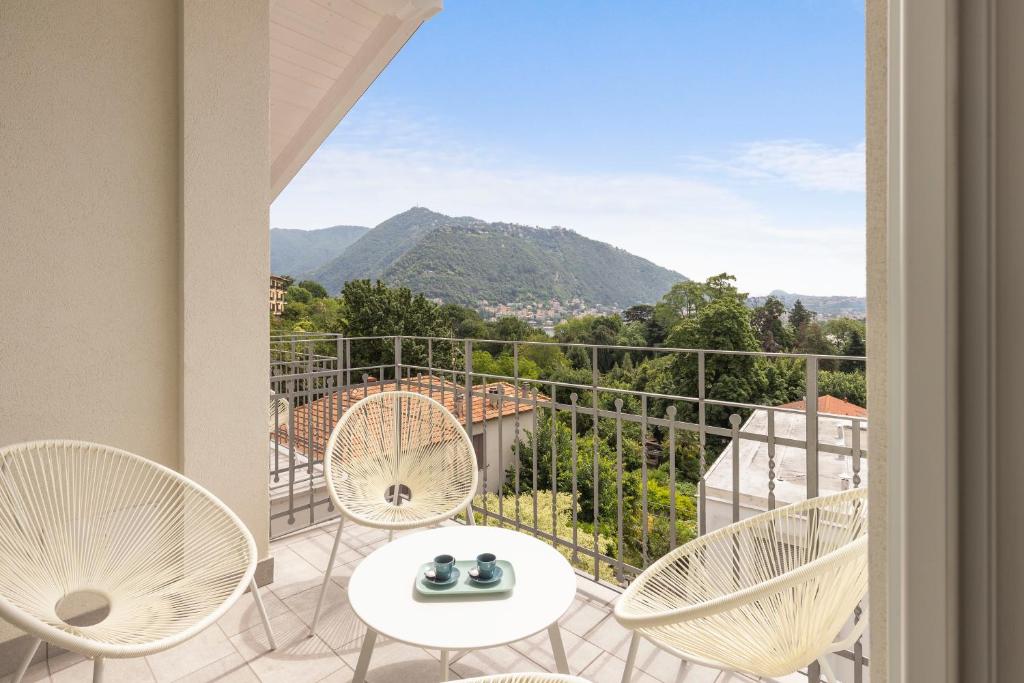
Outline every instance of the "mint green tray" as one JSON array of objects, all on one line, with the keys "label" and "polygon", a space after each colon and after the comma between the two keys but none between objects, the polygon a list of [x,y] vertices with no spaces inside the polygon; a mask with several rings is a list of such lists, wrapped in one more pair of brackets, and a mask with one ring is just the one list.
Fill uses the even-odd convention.
[{"label": "mint green tray", "polygon": [[454,563],[460,572],[460,577],[450,585],[438,586],[425,579],[424,572],[433,566],[432,562],[426,563],[419,567],[414,585],[417,593],[429,597],[476,595],[487,594],[498,594],[512,591],[516,582],[514,567],[508,561],[498,560],[495,565],[502,569],[503,574],[500,580],[493,584],[485,585],[473,581],[467,571],[476,565],[476,560],[465,560]]}]

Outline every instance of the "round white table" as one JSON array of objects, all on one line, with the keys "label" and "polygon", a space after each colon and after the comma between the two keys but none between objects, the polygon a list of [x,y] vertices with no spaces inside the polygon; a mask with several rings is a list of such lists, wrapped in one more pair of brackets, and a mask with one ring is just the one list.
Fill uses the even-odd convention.
[{"label": "round white table", "polygon": [[[441,681],[447,680],[450,652],[499,646],[527,638],[547,628],[558,672],[568,674],[568,665],[557,621],[570,607],[576,592],[575,573],[565,558],[549,545],[523,533],[494,527],[461,526],[439,528],[414,533],[394,541],[373,552],[358,565],[348,582],[349,603],[367,629],[352,683],[364,683],[377,633],[410,645],[439,650],[441,654]],[[443,597],[422,597],[414,589],[419,568],[439,554],[453,554],[457,560],[471,560],[483,552],[491,552],[513,564],[517,582],[510,593]]]}]

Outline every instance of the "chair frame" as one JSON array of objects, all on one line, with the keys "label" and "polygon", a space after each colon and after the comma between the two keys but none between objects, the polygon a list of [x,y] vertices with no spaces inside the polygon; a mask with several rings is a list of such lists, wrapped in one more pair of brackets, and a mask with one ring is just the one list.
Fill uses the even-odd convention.
[{"label": "chair frame", "polygon": [[268,638],[270,649],[276,649],[276,641],[254,577],[257,561],[257,549],[252,534],[238,516],[218,498],[192,480],[173,470],[151,460],[127,451],[106,445],[84,441],[51,439],[18,443],[0,449],[0,462],[6,453],[16,450],[55,446],[89,449],[101,449],[136,462],[169,477],[204,498],[227,517],[237,528],[248,548],[249,561],[237,586],[221,604],[200,620],[178,633],[145,643],[121,645],[100,642],[58,629],[11,604],[0,595],[0,617],[33,637],[28,650],[11,679],[11,683],[20,683],[31,664],[42,641],[93,659],[93,682],[98,683],[103,679],[104,659],[109,658],[136,658],[166,650],[190,639],[217,621],[226,611],[232,607],[246,590],[250,590]]}]

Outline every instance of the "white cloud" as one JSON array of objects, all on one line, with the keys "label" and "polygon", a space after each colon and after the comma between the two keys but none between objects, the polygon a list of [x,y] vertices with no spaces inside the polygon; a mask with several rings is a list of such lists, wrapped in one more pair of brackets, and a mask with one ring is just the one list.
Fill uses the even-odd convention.
[{"label": "white cloud", "polygon": [[773,180],[789,184],[802,189],[854,193],[863,193],[865,189],[865,146],[863,141],[849,147],[835,147],[804,140],[771,140],[751,143],[741,148],[737,154],[727,159],[710,159],[706,157],[694,157],[688,160],[694,168],[709,170],[722,170],[739,177],[761,180]]},{"label": "white cloud", "polygon": [[[776,225],[772,210],[745,197],[740,188],[692,174],[588,172],[565,172],[519,163],[500,150],[466,148],[446,139],[428,126],[410,124],[400,117],[371,116],[372,123],[340,130],[321,148],[271,207],[272,226],[314,228],[337,224],[374,225],[416,204],[444,213],[549,227],[556,224],[615,245],[696,279],[727,270],[738,275],[740,285],[758,294],[776,288],[822,294],[863,292],[864,227],[836,218],[830,221],[803,220],[799,225]],[[791,152],[787,155],[774,142],[749,149],[751,164],[766,174],[802,178],[812,164]],[[838,170],[830,183],[842,183]]]}]

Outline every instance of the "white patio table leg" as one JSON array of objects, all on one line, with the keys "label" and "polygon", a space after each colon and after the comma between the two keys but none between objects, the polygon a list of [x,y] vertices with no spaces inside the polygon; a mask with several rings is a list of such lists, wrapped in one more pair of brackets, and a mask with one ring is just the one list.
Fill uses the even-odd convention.
[{"label": "white patio table leg", "polygon": [[94,659],[93,668],[93,683],[101,683],[103,678],[104,658],[98,656]]},{"label": "white patio table leg", "polygon": [[570,673],[566,655],[558,624],[559,623],[555,622],[549,626],[548,630],[551,643],[557,671],[563,674],[568,674]]},{"label": "white patio table leg", "polygon": [[440,656],[441,660],[440,665],[441,668],[440,673],[440,681],[444,682],[448,681],[449,671],[450,666],[449,659],[449,650],[440,650]]},{"label": "white patio table leg", "polygon": [[35,655],[41,643],[41,639],[35,638],[21,663],[11,679],[12,683],[21,683],[21,682]]},{"label": "white patio table leg", "polygon": [[263,602],[260,595],[255,577],[251,580],[250,589],[252,594],[268,638],[268,643],[271,650],[276,650],[276,643],[273,631]]},{"label": "white patio table leg", "polygon": [[374,630],[368,628],[366,635],[364,639],[353,677],[352,683],[365,683],[366,676],[374,647],[377,634]]}]

